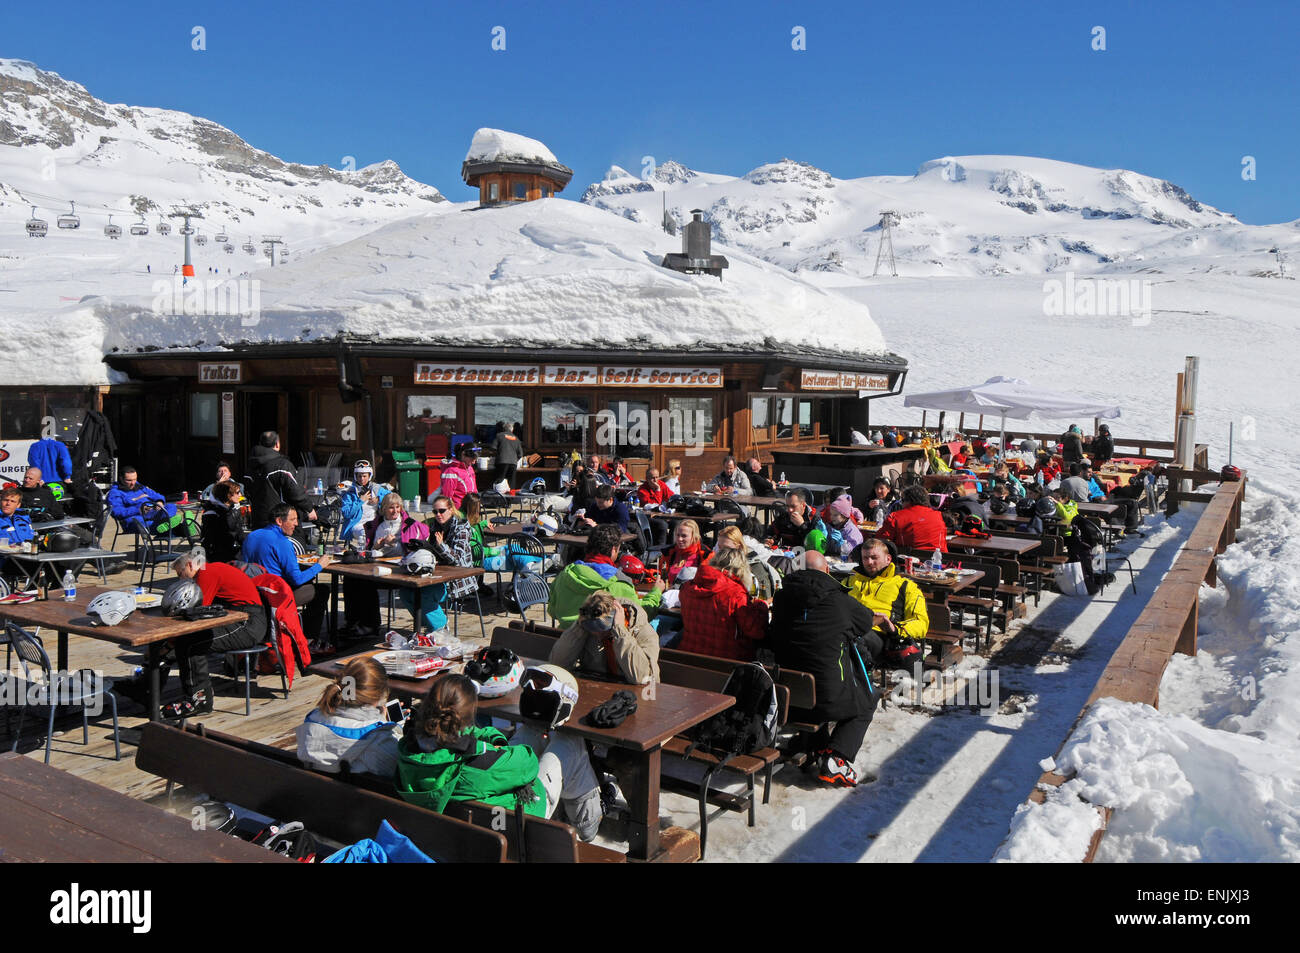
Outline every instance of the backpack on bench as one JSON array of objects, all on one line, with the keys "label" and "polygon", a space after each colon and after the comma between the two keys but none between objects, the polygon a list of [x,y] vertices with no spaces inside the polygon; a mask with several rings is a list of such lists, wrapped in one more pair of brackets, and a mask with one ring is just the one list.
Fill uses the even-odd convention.
[{"label": "backpack on bench", "polygon": [[762,665],[752,662],[739,664],[732,670],[721,692],[737,699],[731,708],[710,718],[691,729],[686,736],[692,741],[684,756],[688,757],[698,747],[728,755],[737,755],[772,746],[776,740],[778,711],[777,696],[773,677]]}]

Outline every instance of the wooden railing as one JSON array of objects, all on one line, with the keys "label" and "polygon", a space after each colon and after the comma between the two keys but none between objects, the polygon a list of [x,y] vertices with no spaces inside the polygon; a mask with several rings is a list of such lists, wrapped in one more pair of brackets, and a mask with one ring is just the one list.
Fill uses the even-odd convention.
[{"label": "wooden railing", "polygon": [[[1099,699],[1110,698],[1158,707],[1160,681],[1173,652],[1195,656],[1200,585],[1216,583],[1215,557],[1234,541],[1240,523],[1246,483],[1244,474],[1240,482],[1224,482],[1214,494],[1198,494],[1209,498],[1208,503],[1171,568],[1112,656],[1090,696],[1056,751],[1057,757],[1090,706]],[[1056,788],[1070,778],[1053,771],[1044,772],[1027,800],[1037,805],[1046,802],[1046,788]],[[1083,862],[1092,862],[1109,822],[1111,810],[1101,806],[1102,824],[1091,841]],[[1177,473],[1196,480],[1191,471]]]},{"label": "wooden railing", "polygon": [[[1171,464],[1173,460],[1174,441],[1130,438],[1112,435],[1117,456],[1134,456],[1152,459],[1163,464]],[[1061,432],[1031,432],[1013,425],[1006,430],[1018,441],[1027,437],[1043,442],[1059,442]],[[997,437],[1001,431],[996,427],[975,427],[959,428],[959,432],[966,436]],[[1208,468],[1208,444],[1196,444],[1194,463],[1199,468]],[[903,433],[920,429],[916,424],[896,426]],[[872,431],[888,425],[871,424]],[[936,429],[931,423],[930,430]]]}]

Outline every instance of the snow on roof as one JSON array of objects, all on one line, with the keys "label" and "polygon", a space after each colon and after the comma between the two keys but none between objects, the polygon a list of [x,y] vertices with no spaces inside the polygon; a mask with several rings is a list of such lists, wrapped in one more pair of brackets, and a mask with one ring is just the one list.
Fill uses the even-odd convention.
[{"label": "snow on roof", "polygon": [[[770,346],[825,348],[840,353],[886,356],[886,344],[866,305],[808,283],[786,271],[747,254],[724,250],[732,263],[725,280],[670,271],[659,264],[667,252],[680,252],[680,238],[581,203],[552,199],[483,210],[467,203],[458,210],[417,216],[387,225],[358,239],[252,275],[255,287],[245,282],[243,303],[256,305],[256,314],[215,313],[210,303],[191,308],[192,287],[184,291],[168,277],[139,280],[138,291],[89,299],[75,306],[82,331],[79,359],[59,368],[61,383],[101,383],[107,378],[99,355],[174,348],[220,351],[237,344],[327,341],[339,338],[449,346],[617,347],[751,351]],[[214,300],[232,302],[239,282],[228,278]]]},{"label": "snow on roof", "polygon": [[540,162],[558,164],[558,159],[542,142],[522,135],[502,130],[484,127],[476,130],[465,162],[496,161]]}]

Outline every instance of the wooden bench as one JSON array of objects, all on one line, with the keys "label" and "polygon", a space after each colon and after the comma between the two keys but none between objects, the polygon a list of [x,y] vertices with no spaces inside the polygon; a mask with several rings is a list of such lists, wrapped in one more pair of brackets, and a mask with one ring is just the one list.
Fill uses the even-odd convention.
[{"label": "wooden bench", "polygon": [[418,848],[437,862],[500,863],[507,857],[507,841],[502,834],[353,786],[236,743],[243,740],[203,731],[203,725],[184,730],[152,721],[143,726],[135,764],[140,770],[169,780],[168,794],[175,782],[273,818],[301,821],[308,830],[345,845],[375,836],[383,820],[410,839]]},{"label": "wooden bench", "polygon": [[[766,747],[737,755],[725,756],[693,747],[691,740],[683,736],[676,736],[665,743],[662,749],[665,755],[676,755],[705,767],[704,777],[698,783],[666,774],[661,774],[661,789],[697,798],[700,812],[700,857],[704,857],[707,845],[708,809],[710,805],[734,812],[748,812],[748,826],[755,826],[756,801],[755,778],[761,773],[764,777],[763,804],[769,801],[773,767],[782,757],[777,747]],[[708,691],[721,692],[736,662],[731,662],[725,671],[693,666],[661,657],[659,663],[661,681],[666,684]],[[549,633],[511,624],[494,630],[491,644],[511,649],[519,656],[532,658],[548,658],[557,638]],[[747,790],[743,795],[710,788],[710,781],[719,771],[735,774],[745,779]],[[778,727],[786,725],[790,706],[790,691],[785,685],[776,684]],[[629,686],[629,690],[640,691],[642,686]]]}]

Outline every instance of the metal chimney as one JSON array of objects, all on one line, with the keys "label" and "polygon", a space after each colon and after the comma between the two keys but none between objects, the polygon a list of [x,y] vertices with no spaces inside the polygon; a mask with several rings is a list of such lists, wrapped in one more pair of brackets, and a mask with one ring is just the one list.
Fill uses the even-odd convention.
[{"label": "metal chimney", "polygon": [[700,209],[691,210],[692,219],[683,226],[682,235],[682,254],[667,254],[662,263],[664,267],[687,273],[705,273],[721,278],[722,269],[728,267],[727,259],[723,256],[711,254],[711,225],[703,220],[704,211]]}]

